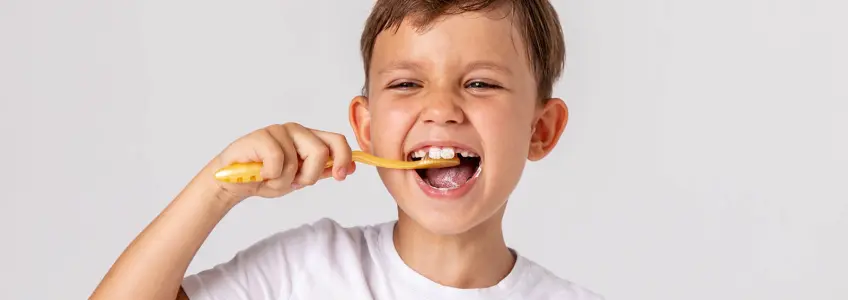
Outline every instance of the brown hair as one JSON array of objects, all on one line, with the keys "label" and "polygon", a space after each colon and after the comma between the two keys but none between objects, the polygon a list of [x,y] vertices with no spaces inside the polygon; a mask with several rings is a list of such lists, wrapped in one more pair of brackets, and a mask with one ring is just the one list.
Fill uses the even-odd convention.
[{"label": "brown hair", "polygon": [[538,98],[547,99],[551,97],[553,86],[561,74],[564,67],[565,49],[563,34],[557,13],[548,0],[386,0],[378,0],[366,22],[360,41],[361,54],[363,59],[366,82],[362,93],[367,94],[370,67],[374,44],[377,37],[382,31],[392,28],[396,30],[407,17],[414,16],[413,25],[421,29],[430,24],[442,15],[458,14],[496,8],[500,5],[509,4],[512,9],[512,16],[518,18],[520,31],[527,47],[528,57],[536,76]]}]

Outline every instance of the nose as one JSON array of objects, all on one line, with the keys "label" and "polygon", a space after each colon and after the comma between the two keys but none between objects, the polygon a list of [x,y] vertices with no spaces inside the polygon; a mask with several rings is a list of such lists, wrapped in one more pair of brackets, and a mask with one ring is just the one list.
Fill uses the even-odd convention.
[{"label": "nose", "polygon": [[451,95],[444,94],[440,94],[438,95],[431,95],[426,101],[421,114],[421,120],[425,123],[431,123],[439,125],[448,124],[460,124],[464,122],[464,112]]}]

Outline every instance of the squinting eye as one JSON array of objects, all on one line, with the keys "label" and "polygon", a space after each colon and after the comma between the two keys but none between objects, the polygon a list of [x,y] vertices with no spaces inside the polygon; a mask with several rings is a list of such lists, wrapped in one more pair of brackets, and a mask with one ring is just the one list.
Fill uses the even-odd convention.
[{"label": "squinting eye", "polygon": [[391,88],[395,88],[408,89],[418,87],[418,86],[416,83],[412,82],[400,82],[389,87]]},{"label": "squinting eye", "polygon": [[469,83],[466,88],[481,89],[485,89],[489,88],[493,89],[500,88],[500,86],[495,85],[480,81],[476,81]]}]

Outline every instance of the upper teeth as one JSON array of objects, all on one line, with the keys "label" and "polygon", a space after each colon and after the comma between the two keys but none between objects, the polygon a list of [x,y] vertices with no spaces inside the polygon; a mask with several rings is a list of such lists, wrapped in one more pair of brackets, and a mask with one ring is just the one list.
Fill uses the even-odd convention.
[{"label": "upper teeth", "polygon": [[428,148],[423,148],[413,152],[412,155],[413,158],[423,158],[427,157],[435,159],[450,159],[454,158],[455,154],[458,153],[464,157],[477,157],[477,154],[470,151],[461,149],[457,149],[453,147],[430,147]]}]

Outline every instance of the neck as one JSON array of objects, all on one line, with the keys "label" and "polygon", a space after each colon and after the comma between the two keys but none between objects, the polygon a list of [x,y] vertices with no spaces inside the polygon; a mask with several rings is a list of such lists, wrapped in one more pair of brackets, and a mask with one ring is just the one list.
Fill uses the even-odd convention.
[{"label": "neck", "polygon": [[395,247],[402,260],[412,269],[431,280],[442,285],[465,289],[490,287],[495,285],[508,275],[514,266],[515,258],[512,252],[507,247],[503,238],[501,223],[499,217],[495,216],[466,232],[455,235],[443,235],[435,234],[422,227],[399,209],[399,216],[393,238]]}]

